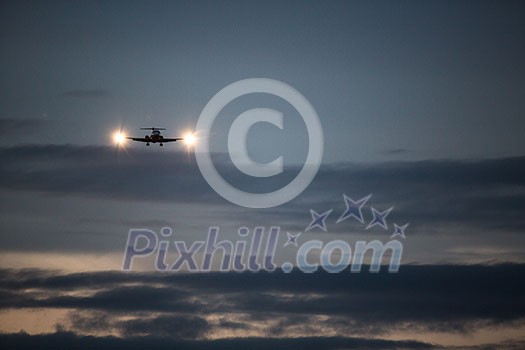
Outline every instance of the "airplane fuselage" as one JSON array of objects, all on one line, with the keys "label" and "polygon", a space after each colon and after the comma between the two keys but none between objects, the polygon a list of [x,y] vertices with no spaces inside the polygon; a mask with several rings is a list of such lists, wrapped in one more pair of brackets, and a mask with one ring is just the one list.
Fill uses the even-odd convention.
[{"label": "airplane fuselage", "polygon": [[154,143],[158,142],[162,142],[163,140],[163,136],[158,133],[153,132],[151,135],[146,135],[145,138],[147,141],[148,142]]},{"label": "airplane fuselage", "polygon": [[180,137],[178,138],[169,138],[171,137],[165,138],[165,137],[161,135],[161,131],[159,130],[166,130],[162,128],[157,128],[151,127],[153,128],[140,128],[143,130],[145,129],[152,130],[150,134],[149,135],[145,135],[144,138],[128,137],[126,138],[131,139],[134,141],[145,142],[147,147],[151,143],[159,143],[161,147],[162,145],[163,147],[163,143],[170,142],[174,142],[179,140],[183,140],[184,139]]}]

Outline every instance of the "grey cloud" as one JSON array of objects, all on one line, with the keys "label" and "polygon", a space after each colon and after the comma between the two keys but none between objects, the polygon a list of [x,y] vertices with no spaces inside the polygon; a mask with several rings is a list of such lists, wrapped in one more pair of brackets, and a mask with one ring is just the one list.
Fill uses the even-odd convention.
[{"label": "grey cloud", "polygon": [[0,344],[5,348],[17,349],[21,348],[42,349],[58,349],[64,344],[76,349],[114,349],[118,348],[133,349],[227,349],[231,350],[242,349],[251,349],[255,350],[270,349],[280,350],[291,349],[303,349],[307,350],[322,349],[387,349],[431,349],[435,346],[421,342],[413,341],[397,341],[376,339],[334,337],[312,337],[290,338],[266,338],[252,337],[195,341],[174,340],[153,336],[127,338],[80,336],[66,332],[58,332],[53,334],[39,335],[30,335],[22,333],[14,334],[0,334]]},{"label": "grey cloud", "polygon": [[189,315],[179,315],[165,315],[150,317],[143,317],[131,320],[122,321],[117,324],[117,328],[127,337],[141,335],[149,335],[180,339],[195,339],[201,337],[210,327],[207,321],[201,317]]},{"label": "grey cloud", "polygon": [[40,129],[43,125],[49,121],[43,119],[27,118],[0,118],[0,136],[10,136],[14,138],[16,136],[18,138],[24,135],[21,131],[28,133]]},{"label": "grey cloud", "polygon": [[[278,271],[274,273],[260,273],[160,274],[154,273],[130,274],[114,272],[86,273],[54,276],[35,271],[34,276],[3,269],[0,289],[4,291],[3,308],[67,308],[122,313],[155,312],[177,314],[183,313],[197,316],[227,313],[250,314],[253,319],[279,315],[286,317],[295,324],[300,324],[301,317],[316,314],[352,320],[355,326],[365,329],[372,326],[383,330],[405,321],[434,329],[460,330],[467,331],[482,321],[494,324],[519,321],[525,319],[525,282],[520,278],[525,272],[525,265],[465,266],[444,265],[414,266],[403,266],[399,274],[344,273],[334,274],[323,273],[304,274],[297,271],[287,274]],[[63,290],[98,290],[89,296],[57,296],[57,291]],[[40,293],[33,295],[24,292],[28,289],[38,289]],[[292,317],[299,317],[295,323]]]},{"label": "grey cloud", "polygon": [[[356,199],[373,192],[372,200],[368,204],[380,209],[395,206],[396,220],[410,222],[412,231],[426,225],[452,224],[474,229],[512,231],[519,232],[525,228],[525,219],[522,214],[525,209],[525,157],[476,160],[446,160],[407,162],[392,162],[372,164],[356,164],[348,163],[322,166],[314,181],[298,198],[278,208],[255,211],[244,210],[245,217],[255,219],[267,218],[287,220],[292,225],[305,219],[305,208],[344,210],[342,192]],[[25,146],[0,149],[0,187],[12,190],[33,190],[86,196],[143,201],[162,201],[168,203],[194,203],[210,205],[224,205],[225,201],[216,194],[204,180],[194,160],[182,152],[160,153],[142,149],[130,149],[123,153],[108,147],[49,146]],[[234,171],[227,157],[219,156],[217,168],[239,187],[249,187],[249,180]],[[299,169],[289,168],[289,173],[294,174]],[[227,211],[232,207],[222,206]]]},{"label": "grey cloud", "polygon": [[200,199],[199,195],[209,192],[203,179],[199,176],[196,163],[191,161],[184,153],[175,152],[168,155],[159,153],[153,154],[143,151],[120,152],[110,147],[94,147],[58,146],[50,145],[48,146],[23,146],[0,151],[0,159],[11,164],[1,166],[0,183],[4,188],[23,190],[42,190],[52,192],[100,196],[111,198],[182,201]]},{"label": "grey cloud", "polygon": [[75,332],[87,333],[100,332],[106,332],[110,330],[116,331],[124,337],[151,336],[180,339],[196,339],[205,334],[210,327],[206,320],[197,316],[177,313],[154,315],[143,313],[134,318],[130,318],[128,312],[125,319],[118,319],[114,313],[103,311],[87,311],[77,310],[68,314],[70,326],[66,326],[62,324],[57,324],[57,329],[70,329]]},{"label": "grey cloud", "polygon": [[[111,317],[107,313],[98,311],[86,313],[84,312],[75,311],[70,313],[68,318],[71,323],[71,326],[74,330],[84,332],[91,332],[105,330],[112,328]],[[62,324],[59,328],[64,328]]]}]

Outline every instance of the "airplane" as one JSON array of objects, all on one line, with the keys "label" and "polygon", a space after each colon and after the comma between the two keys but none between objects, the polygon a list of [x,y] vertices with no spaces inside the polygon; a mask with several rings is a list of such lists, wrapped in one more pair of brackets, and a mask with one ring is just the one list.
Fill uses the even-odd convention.
[{"label": "airplane", "polygon": [[167,130],[164,128],[160,128],[152,127],[150,128],[140,128],[140,130],[151,130],[151,134],[147,136],[146,134],[144,138],[128,137],[126,138],[134,141],[145,142],[147,147],[151,143],[156,143],[158,142],[160,146],[163,146],[163,143],[168,142],[174,142],[185,139],[181,137],[177,138],[167,138],[161,135],[161,130]]}]

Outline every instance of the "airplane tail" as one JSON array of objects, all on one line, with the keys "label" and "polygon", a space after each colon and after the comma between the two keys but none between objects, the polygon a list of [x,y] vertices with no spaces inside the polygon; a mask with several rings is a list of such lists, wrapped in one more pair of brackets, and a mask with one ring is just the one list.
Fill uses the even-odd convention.
[{"label": "airplane tail", "polygon": [[153,130],[151,131],[158,130],[167,130],[164,128],[148,127],[144,128],[140,128],[140,130]]}]

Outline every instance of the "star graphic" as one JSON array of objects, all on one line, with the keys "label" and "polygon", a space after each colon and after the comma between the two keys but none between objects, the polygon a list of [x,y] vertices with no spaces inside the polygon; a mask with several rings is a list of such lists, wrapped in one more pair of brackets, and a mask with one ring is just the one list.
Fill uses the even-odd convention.
[{"label": "star graphic", "polygon": [[401,236],[402,238],[406,238],[404,230],[409,226],[409,223],[406,224],[402,226],[398,226],[395,222],[394,224],[394,232],[391,237],[392,238],[396,237],[397,236]]},{"label": "star graphic", "polygon": [[294,235],[287,232],[287,238],[288,238],[287,242],[282,246],[285,247],[289,245],[293,245],[296,247],[298,247],[297,239],[301,234],[301,232],[298,233]]},{"label": "star graphic", "polygon": [[362,208],[372,195],[372,194],[355,201],[344,194],[343,195],[346,206],[346,210],[337,221],[336,223],[340,223],[350,217],[356,218],[359,222],[364,223],[362,212]]},{"label": "star graphic", "polygon": [[322,229],[322,230],[326,232],[327,230],[326,226],[325,221],[328,216],[332,211],[332,209],[329,210],[321,214],[319,214],[313,210],[311,208],[310,211],[312,217],[312,221],[305,230],[306,231],[307,231],[316,227],[318,227]]},{"label": "star graphic", "polygon": [[372,215],[373,213],[373,218],[366,228],[366,230],[376,225],[377,225],[381,226],[384,230],[388,229],[388,226],[386,222],[386,218],[388,215],[393,209],[393,207],[390,208],[382,212],[379,211],[372,207],[371,206]]}]

